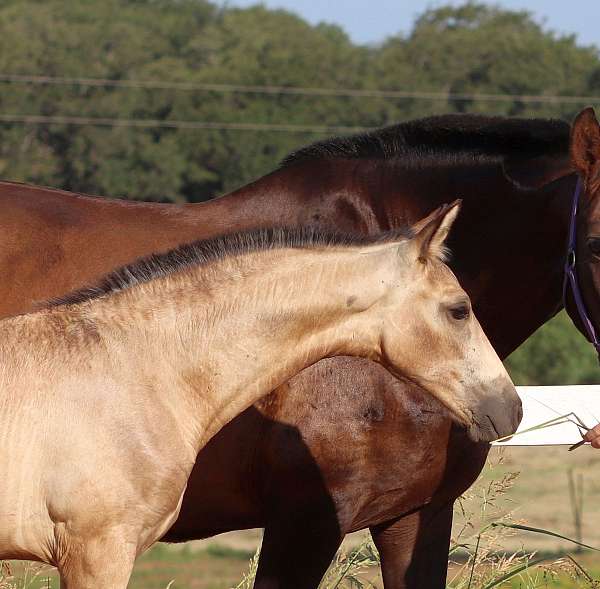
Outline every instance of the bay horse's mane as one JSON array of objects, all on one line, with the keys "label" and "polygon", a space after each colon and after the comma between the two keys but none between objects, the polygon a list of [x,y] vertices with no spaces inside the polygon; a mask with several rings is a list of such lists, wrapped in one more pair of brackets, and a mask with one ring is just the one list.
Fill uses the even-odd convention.
[{"label": "bay horse's mane", "polygon": [[510,155],[534,156],[567,153],[569,145],[570,124],[558,119],[533,119],[472,115],[451,114],[414,120],[351,136],[331,138],[314,143],[289,154],[281,163],[281,168],[310,160],[333,158],[401,159],[405,162],[414,164],[431,156],[441,157],[446,161],[463,161],[466,155],[472,164],[473,159],[484,161]]},{"label": "bay horse's mane", "polygon": [[269,228],[250,230],[193,242],[163,253],[154,254],[124,266],[108,274],[95,285],[82,288],[57,298],[44,302],[42,307],[53,307],[77,304],[127,289],[195,266],[199,266],[230,257],[259,251],[288,248],[299,249],[366,246],[381,243],[389,243],[408,239],[414,234],[409,225],[375,235],[346,234],[312,227],[290,228]]}]

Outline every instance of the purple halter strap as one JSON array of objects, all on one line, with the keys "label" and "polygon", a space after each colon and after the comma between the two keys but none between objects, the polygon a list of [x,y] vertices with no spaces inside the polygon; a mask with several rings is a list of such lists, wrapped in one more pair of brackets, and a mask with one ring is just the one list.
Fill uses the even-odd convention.
[{"label": "purple halter strap", "polygon": [[566,258],[564,270],[563,295],[563,302],[566,308],[566,301],[567,289],[570,284],[578,314],[590,340],[599,355],[600,353],[600,344],[593,324],[588,314],[586,306],[583,299],[576,272],[576,222],[579,202],[582,189],[582,184],[580,179],[578,178],[573,199],[570,218],[570,223]]}]

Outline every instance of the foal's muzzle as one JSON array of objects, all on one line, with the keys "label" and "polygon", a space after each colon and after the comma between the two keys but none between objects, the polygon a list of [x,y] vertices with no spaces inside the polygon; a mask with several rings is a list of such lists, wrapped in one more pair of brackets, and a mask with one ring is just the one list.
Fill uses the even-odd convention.
[{"label": "foal's muzzle", "polygon": [[506,384],[501,391],[497,389],[495,394],[489,394],[483,397],[473,413],[474,422],[468,429],[468,435],[475,442],[490,442],[502,437],[515,433],[521,421],[523,415],[522,404],[514,386]]}]

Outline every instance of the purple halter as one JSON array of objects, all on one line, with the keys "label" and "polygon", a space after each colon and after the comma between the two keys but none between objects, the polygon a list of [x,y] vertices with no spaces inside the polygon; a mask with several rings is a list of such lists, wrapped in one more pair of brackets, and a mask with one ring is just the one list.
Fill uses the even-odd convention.
[{"label": "purple halter", "polygon": [[566,308],[566,301],[567,289],[570,284],[579,317],[585,329],[589,339],[600,356],[600,342],[597,337],[595,329],[587,311],[578,282],[576,270],[576,223],[579,201],[582,189],[582,184],[580,179],[578,178],[573,199],[570,218],[570,224],[567,249],[567,253],[564,270],[563,295],[563,302]]}]

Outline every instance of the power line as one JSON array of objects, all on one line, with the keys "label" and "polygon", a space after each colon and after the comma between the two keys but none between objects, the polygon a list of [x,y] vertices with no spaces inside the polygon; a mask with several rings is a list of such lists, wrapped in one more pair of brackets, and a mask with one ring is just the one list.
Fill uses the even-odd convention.
[{"label": "power line", "polygon": [[600,103],[600,96],[576,96],[512,94],[464,93],[418,91],[329,88],[318,88],[270,85],[247,85],[204,83],[168,82],[152,80],[116,80],[96,78],[79,78],[25,75],[0,74],[0,82],[37,85],[72,85],[77,86],[174,90],[231,93],[241,93],[271,95],[286,95],[377,98],[416,99],[466,101],[510,102],[517,101],[525,103],[579,104]]},{"label": "power line", "polygon": [[12,114],[0,114],[0,122],[30,124],[60,124],[84,126],[115,127],[160,128],[183,129],[193,130],[195,129],[252,131],[289,132],[324,134],[349,133],[356,133],[366,131],[373,128],[356,126],[331,126],[254,123],[233,123],[202,121],[181,121],[142,119],[98,118],[92,117],[54,116]]}]

